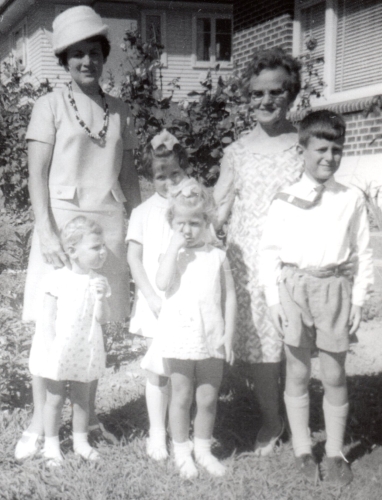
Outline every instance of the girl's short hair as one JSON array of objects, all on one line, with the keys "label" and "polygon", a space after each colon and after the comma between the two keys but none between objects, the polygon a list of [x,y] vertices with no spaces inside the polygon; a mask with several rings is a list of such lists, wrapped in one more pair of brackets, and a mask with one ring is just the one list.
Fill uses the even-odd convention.
[{"label": "girl's short hair", "polygon": [[310,138],[315,137],[321,139],[325,139],[329,141],[335,141],[344,139],[346,131],[346,124],[342,116],[330,110],[318,110],[307,115],[300,123],[298,136],[299,140],[299,144],[305,147],[308,145]]},{"label": "girl's short hair", "polygon": [[[110,53],[111,47],[110,43],[107,37],[103,35],[97,35],[84,40],[86,42],[99,42],[102,50],[103,57],[105,63]],[[62,52],[56,55],[58,59],[59,65],[64,66],[62,67],[67,67],[68,61],[68,48]]]},{"label": "girl's short hair", "polygon": [[90,234],[94,234],[101,235],[103,232],[102,227],[96,222],[83,216],[77,216],[69,221],[64,227],[61,231],[60,236],[61,242],[66,253],[70,248],[75,247],[82,239],[86,235]]},{"label": "girl's short hair", "polygon": [[285,52],[281,47],[275,47],[268,50],[263,50],[255,51],[251,59],[243,72],[241,81],[243,94],[247,97],[249,97],[250,89],[250,82],[253,76],[257,76],[265,69],[273,70],[278,68],[282,68],[288,73],[289,78],[285,84],[285,90],[288,90],[290,98],[290,102],[294,101],[299,93],[301,88],[301,83],[300,72],[301,66],[298,60]]},{"label": "girl's short hair", "polygon": [[162,144],[155,149],[153,147],[150,141],[145,147],[142,154],[141,161],[141,167],[140,172],[147,178],[151,180],[153,177],[152,163],[154,159],[170,158],[174,158],[179,162],[179,166],[182,170],[186,170],[189,166],[187,153],[183,147],[178,143],[174,145],[172,150],[168,149],[165,144]]},{"label": "girl's short hair", "polygon": [[212,195],[208,189],[193,178],[182,180],[178,185],[172,188],[169,194],[169,206],[167,212],[167,219],[171,226],[176,212],[176,207],[187,208],[193,211],[198,211],[202,213],[207,223],[210,223],[214,220],[216,209]]}]

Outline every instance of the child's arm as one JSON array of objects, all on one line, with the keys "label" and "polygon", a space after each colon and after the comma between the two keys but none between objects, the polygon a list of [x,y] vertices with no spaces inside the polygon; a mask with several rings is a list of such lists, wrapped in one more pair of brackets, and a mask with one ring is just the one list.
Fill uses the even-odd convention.
[{"label": "child's arm", "polygon": [[107,298],[109,287],[106,278],[102,277],[92,279],[92,285],[94,288],[96,300],[95,301],[94,311],[96,320],[102,325],[110,320],[110,310]]},{"label": "child's arm", "polygon": [[222,342],[225,348],[226,362],[232,365],[234,361],[233,343],[235,331],[236,319],[236,312],[237,308],[235,288],[232,273],[227,259],[225,259],[222,266],[221,277],[222,295],[224,299],[224,308],[225,330]]},{"label": "child's arm", "polygon": [[160,290],[165,291],[169,288],[173,281],[177,268],[177,260],[178,254],[180,249],[185,246],[186,242],[185,238],[181,232],[174,232],[167,250],[160,263],[158,271],[156,277],[156,282],[157,286]]},{"label": "child's arm", "polygon": [[131,272],[133,278],[136,285],[141,291],[154,315],[158,317],[161,307],[161,299],[156,292],[149,280],[146,272],[143,266],[143,245],[133,240],[130,240],[128,248],[127,259]]},{"label": "child's arm", "polygon": [[52,295],[48,293],[44,293],[43,312],[43,321],[42,321],[44,336],[48,353],[50,349],[56,334],[55,324],[57,311],[57,298]]}]

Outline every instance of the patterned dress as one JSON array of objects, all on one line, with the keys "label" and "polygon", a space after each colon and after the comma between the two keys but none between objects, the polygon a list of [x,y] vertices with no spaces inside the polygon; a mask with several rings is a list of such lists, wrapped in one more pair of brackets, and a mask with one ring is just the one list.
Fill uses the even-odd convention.
[{"label": "patterned dress", "polygon": [[216,198],[218,202],[231,204],[231,217],[228,224],[227,251],[235,283],[238,305],[235,353],[237,358],[252,363],[278,362],[282,359],[283,345],[271,321],[262,288],[259,286],[258,269],[258,247],[267,213],[273,198],[277,192],[298,180],[302,171],[302,163],[294,146],[282,151],[266,155],[251,151],[243,137],[226,149],[222,167],[222,178],[216,187]]}]

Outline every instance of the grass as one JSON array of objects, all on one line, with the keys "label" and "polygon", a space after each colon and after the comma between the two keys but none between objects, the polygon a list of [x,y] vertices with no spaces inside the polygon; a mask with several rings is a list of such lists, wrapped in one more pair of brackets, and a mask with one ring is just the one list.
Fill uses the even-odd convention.
[{"label": "grass", "polygon": [[[227,475],[223,478],[212,478],[202,469],[197,480],[182,480],[178,475],[171,457],[166,463],[156,463],[146,457],[145,442],[148,426],[144,395],[145,377],[138,363],[143,352],[120,325],[111,325],[109,332],[107,373],[100,382],[97,400],[97,407],[100,419],[119,439],[119,445],[113,446],[102,443],[98,447],[102,458],[98,464],[87,463],[73,454],[71,436],[71,409],[68,402],[64,408],[60,438],[65,460],[61,468],[49,469],[39,456],[20,463],[14,459],[14,450],[18,437],[28,424],[32,408],[30,387],[26,387],[16,396],[3,401],[0,413],[0,498],[7,500],[213,500],[380,500],[382,484],[382,373],[368,374],[362,368],[348,379],[351,407],[346,436],[346,449],[355,477],[353,484],[342,489],[321,483],[316,486],[306,484],[296,473],[291,445],[286,432],[281,444],[272,456],[264,459],[256,458],[252,452],[256,435],[261,423],[250,374],[243,366],[227,368],[222,386],[214,435],[216,439],[214,451],[227,467]],[[23,327],[20,321],[20,300],[18,292],[23,275],[4,276],[0,274],[0,281],[11,298],[0,307],[0,339],[9,339],[9,333],[4,337],[4,311],[10,304],[15,303],[12,320],[16,326],[12,353],[18,350],[18,334],[25,344],[25,332],[32,332],[31,326]],[[311,404],[310,426],[315,444],[314,450],[319,460],[323,458],[325,437],[322,410],[322,385],[318,379],[312,379],[310,386]],[[16,377],[19,384],[26,381],[21,365],[14,371],[8,370],[9,378]],[[369,354],[380,356],[376,344]],[[374,320],[378,329],[382,327],[381,320]],[[5,354],[7,346],[2,345],[0,354]]]}]

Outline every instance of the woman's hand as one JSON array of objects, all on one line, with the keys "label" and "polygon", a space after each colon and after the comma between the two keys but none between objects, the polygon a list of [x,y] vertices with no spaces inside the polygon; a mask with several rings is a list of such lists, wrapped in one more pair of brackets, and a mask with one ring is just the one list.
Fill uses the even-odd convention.
[{"label": "woman's hand", "polygon": [[157,319],[160,313],[162,304],[162,300],[157,294],[153,294],[147,298],[147,302],[151,310]]},{"label": "woman's hand", "polygon": [[284,334],[283,327],[287,326],[288,322],[282,307],[281,304],[275,304],[269,308],[271,318],[274,325],[278,333],[281,338],[284,338]]},{"label": "woman's hand", "polygon": [[60,241],[58,237],[55,233],[48,231],[38,231],[40,243],[40,247],[44,262],[51,265],[55,268],[60,268],[64,266],[71,267],[70,261],[63,249],[61,245]]},{"label": "woman's hand", "polygon": [[233,345],[232,347],[233,341],[232,336],[225,334],[222,338],[217,347],[220,348],[218,347],[224,346],[225,354],[225,360],[228,364],[233,365],[234,361],[234,356]]}]

